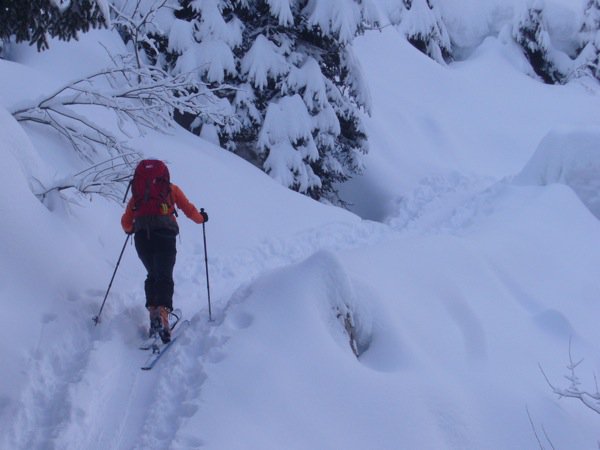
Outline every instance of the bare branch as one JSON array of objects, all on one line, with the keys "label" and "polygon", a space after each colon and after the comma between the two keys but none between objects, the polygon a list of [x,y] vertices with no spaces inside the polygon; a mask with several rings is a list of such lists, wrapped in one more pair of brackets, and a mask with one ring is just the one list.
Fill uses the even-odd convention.
[{"label": "bare branch", "polygon": [[[545,450],[546,447],[543,444],[533,420],[530,412],[528,406],[526,406],[526,410],[529,422],[537,442],[539,446],[540,450]],[[549,437],[547,432],[544,426],[542,424],[542,430],[545,438],[549,445],[552,450],[555,450],[553,443]]]},{"label": "bare branch", "polygon": [[[156,0],[152,3],[136,0],[131,7],[123,6],[128,11],[121,11],[114,5],[110,5],[112,13],[116,18],[115,24],[123,29],[133,41],[135,54],[113,55],[105,48],[113,65],[82,78],[69,82],[48,95],[29,103],[15,108],[11,113],[17,121],[49,127],[68,142],[81,157],[92,165],[88,170],[61,181],[48,188],[42,187],[36,195],[43,199],[53,192],[72,188],[84,194],[93,193],[111,197],[122,180],[123,175],[120,171],[126,167],[131,155],[137,153],[125,142],[136,132],[141,136],[148,130],[167,132],[174,126],[176,112],[188,114],[197,120],[223,124],[230,115],[230,105],[217,97],[215,91],[199,81],[192,73],[171,74],[159,67],[148,65],[141,59],[142,44],[153,46],[148,40],[150,31],[160,32],[154,19],[160,9],[169,7],[170,0]],[[110,113],[117,126],[102,125],[93,118],[98,117],[98,107]],[[126,158],[119,164],[96,163],[100,158]]]},{"label": "bare branch", "polygon": [[153,67],[138,68],[133,63],[132,56],[114,56],[113,61],[118,66],[105,69],[89,76],[66,85],[32,105],[13,110],[13,115],[19,122],[33,122],[50,126],[67,139],[76,151],[92,163],[94,156],[108,150],[110,154],[130,153],[132,149],[122,142],[111,132],[89,119],[90,115],[83,116],[84,108],[101,106],[113,112],[121,133],[128,136],[128,128],[134,127],[139,134],[144,134],[144,130],[151,129],[165,132],[173,126],[175,110],[206,118],[218,123],[224,120],[227,112],[218,110],[216,97],[213,90],[193,80],[190,74],[171,75],[159,68]]},{"label": "bare branch", "polygon": [[599,414],[600,414],[600,394],[597,387],[595,389],[595,393],[591,393],[585,390],[580,389],[581,383],[576,373],[576,368],[580,365],[583,360],[582,359],[575,363],[573,360],[570,342],[569,347],[569,364],[566,366],[570,373],[564,377],[569,381],[569,386],[565,388],[560,388],[552,384],[541,365],[538,365],[546,381],[554,393],[558,395],[560,399],[564,397],[577,399],[588,408]]},{"label": "bare branch", "polygon": [[142,49],[142,43],[146,44],[159,54],[152,40],[148,38],[148,33],[153,32],[161,33],[154,19],[158,11],[167,7],[168,0],[155,0],[144,12],[142,9],[142,4],[139,0],[131,11],[122,11],[114,5],[110,5],[111,13],[114,16],[112,22],[115,28],[119,29],[121,33],[125,34],[126,41],[131,39],[137,68],[143,67],[142,59],[140,53]]},{"label": "bare branch", "polygon": [[526,407],[526,410],[529,421],[531,427],[537,442],[539,446],[540,450],[545,450],[538,433],[532,418],[528,407]]},{"label": "bare branch", "polygon": [[117,156],[89,167],[79,172],[57,181],[50,187],[46,187],[37,179],[40,188],[35,194],[43,203],[51,193],[70,189],[74,189],[81,194],[89,195],[94,194],[120,202],[123,197],[135,165],[139,159],[138,153],[130,153]]}]

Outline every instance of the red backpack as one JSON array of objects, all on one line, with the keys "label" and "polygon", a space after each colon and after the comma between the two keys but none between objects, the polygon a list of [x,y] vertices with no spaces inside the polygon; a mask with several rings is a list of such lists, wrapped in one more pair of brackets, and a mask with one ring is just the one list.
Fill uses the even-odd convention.
[{"label": "red backpack", "polygon": [[133,200],[134,224],[134,230],[138,231],[142,229],[150,230],[159,229],[171,229],[178,232],[177,222],[173,219],[173,202],[171,194],[171,187],[169,171],[165,163],[159,160],[147,159],[139,162],[135,170],[131,185]]}]

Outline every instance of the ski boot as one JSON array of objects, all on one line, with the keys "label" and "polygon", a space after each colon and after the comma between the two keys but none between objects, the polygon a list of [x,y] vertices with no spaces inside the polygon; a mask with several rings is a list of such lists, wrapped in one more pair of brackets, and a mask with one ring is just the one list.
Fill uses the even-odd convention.
[{"label": "ski boot", "polygon": [[169,314],[170,312],[168,308],[163,306],[152,306],[148,307],[150,318],[150,324],[149,337],[154,337],[158,335],[163,343],[168,343],[171,339],[169,320]]}]

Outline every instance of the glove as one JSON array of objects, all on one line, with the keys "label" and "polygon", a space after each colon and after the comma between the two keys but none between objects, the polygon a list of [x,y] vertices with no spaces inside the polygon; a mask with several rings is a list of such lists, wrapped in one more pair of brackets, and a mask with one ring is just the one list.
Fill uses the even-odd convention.
[{"label": "glove", "polygon": [[203,218],[203,223],[207,222],[208,220],[208,216],[207,214],[203,209],[200,213]]}]

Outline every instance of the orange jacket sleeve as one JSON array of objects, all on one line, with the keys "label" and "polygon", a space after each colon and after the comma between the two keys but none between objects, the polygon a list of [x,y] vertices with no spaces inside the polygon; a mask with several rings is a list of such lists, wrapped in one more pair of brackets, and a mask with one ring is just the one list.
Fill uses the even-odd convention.
[{"label": "orange jacket sleeve", "polygon": [[171,194],[172,194],[173,201],[178,208],[183,211],[186,216],[196,223],[200,224],[204,222],[204,218],[198,210],[187,198],[184,194],[182,190],[176,185],[172,184]]},{"label": "orange jacket sleeve", "polygon": [[127,234],[133,232],[134,226],[133,200],[131,197],[122,216],[121,221],[121,225],[123,229]]}]

